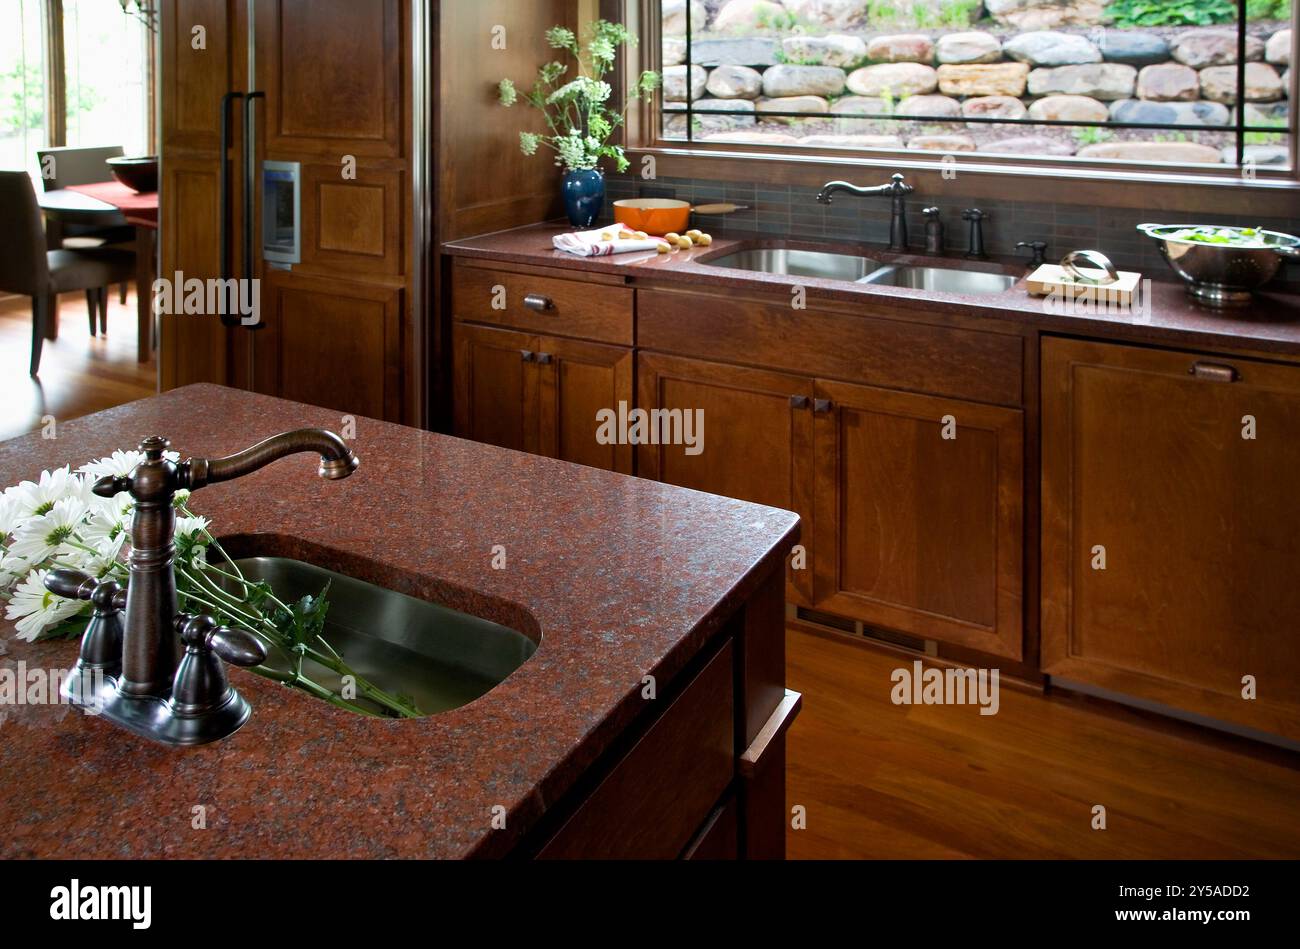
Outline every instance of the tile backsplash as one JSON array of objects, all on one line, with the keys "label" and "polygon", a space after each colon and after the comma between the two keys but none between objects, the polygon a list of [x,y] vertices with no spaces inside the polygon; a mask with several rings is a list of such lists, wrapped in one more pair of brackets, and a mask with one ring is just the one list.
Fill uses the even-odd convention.
[{"label": "tile backsplash", "polygon": [[[947,252],[959,254],[966,250],[969,226],[960,218],[963,208],[977,206],[987,213],[983,223],[986,251],[993,256],[1015,255],[1015,243],[1024,240],[1046,240],[1049,262],[1074,249],[1099,249],[1120,267],[1155,276],[1171,276],[1154,242],[1135,231],[1136,225],[1158,218],[1158,223],[1242,224],[1241,219],[1230,214],[1194,214],[1068,204],[965,198],[955,193],[909,195],[908,226],[910,243],[919,249],[924,241],[923,207],[940,206]],[[890,204],[888,197],[860,198],[839,194],[830,207],[816,203],[816,188],[758,183],[663,177],[651,182],[628,176],[610,176],[607,185],[606,220],[613,220],[609,202],[623,198],[646,197],[678,198],[696,205],[730,202],[746,206],[748,210],[697,220],[695,225],[716,235],[756,234],[814,239],[859,240],[883,244],[889,240]],[[1251,221],[1257,225],[1287,233],[1300,234],[1300,216]],[[1284,279],[1300,282],[1300,267],[1289,264]]]}]

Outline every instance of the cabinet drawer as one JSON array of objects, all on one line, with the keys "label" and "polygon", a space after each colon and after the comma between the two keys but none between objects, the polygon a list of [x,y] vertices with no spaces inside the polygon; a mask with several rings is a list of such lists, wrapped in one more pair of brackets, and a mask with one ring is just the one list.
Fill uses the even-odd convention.
[{"label": "cabinet drawer", "polygon": [[692,681],[538,854],[541,858],[674,859],[684,852],[730,784],[736,768],[733,709],[733,646],[729,641]]},{"label": "cabinet drawer", "polygon": [[853,308],[794,309],[789,297],[717,295],[664,289],[638,290],[637,344],[646,349],[795,372],[805,375],[1012,406],[1023,404],[1023,342],[1021,336],[891,319],[883,309],[878,313],[859,305]]},{"label": "cabinet drawer", "polygon": [[453,273],[453,311],[455,320],[492,324],[507,328],[631,346],[633,342],[633,291],[629,288],[536,275],[458,265]]}]

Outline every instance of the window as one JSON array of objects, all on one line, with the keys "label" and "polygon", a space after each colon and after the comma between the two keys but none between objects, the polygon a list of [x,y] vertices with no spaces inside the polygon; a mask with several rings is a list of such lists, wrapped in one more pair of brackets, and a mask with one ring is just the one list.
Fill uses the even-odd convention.
[{"label": "window", "polygon": [[42,19],[44,0],[9,0],[17,9],[7,15],[7,29],[0,33],[0,168],[25,170],[34,175],[39,174],[35,150],[47,141],[46,122],[47,109],[44,77],[45,67]]},{"label": "window", "polygon": [[[663,144],[756,145],[787,151],[883,150],[939,158],[975,153],[996,163],[1105,163],[1250,175],[1294,168],[1292,55],[1295,47],[1291,0],[659,0],[663,108],[655,123]],[[1245,108],[1237,109],[1240,84],[1245,88]]]}]

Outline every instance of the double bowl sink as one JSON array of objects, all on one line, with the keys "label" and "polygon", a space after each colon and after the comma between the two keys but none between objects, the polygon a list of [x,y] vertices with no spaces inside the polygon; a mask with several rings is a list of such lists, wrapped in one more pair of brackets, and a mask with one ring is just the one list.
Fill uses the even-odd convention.
[{"label": "double bowl sink", "polygon": [[1019,278],[1007,274],[936,265],[923,265],[883,262],[867,256],[785,247],[745,249],[700,262],[709,266],[779,275],[820,278],[864,284],[959,294],[998,294],[1010,289]]}]

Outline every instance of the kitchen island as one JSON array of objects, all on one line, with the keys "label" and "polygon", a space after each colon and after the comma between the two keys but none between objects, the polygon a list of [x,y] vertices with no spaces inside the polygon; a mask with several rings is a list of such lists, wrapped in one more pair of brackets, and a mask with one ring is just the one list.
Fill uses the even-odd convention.
[{"label": "kitchen island", "polygon": [[[540,643],[531,658],[495,689],[461,708],[417,720],[364,718],[236,668],[230,678],[255,709],[249,723],[227,740],[181,752],[154,744],[60,704],[0,706],[0,769],[14,777],[0,794],[0,857],[155,858],[433,858],[521,856],[782,856],[784,845],[784,735],[799,698],[784,690],[783,564],[800,531],[796,514],[224,388],[198,384],[61,425],[54,440],[35,434],[0,443],[0,483],[8,485],[65,464],[79,465],[161,433],[183,457],[225,455],[283,430],[312,426],[354,431],[361,470],[344,482],[319,481],[313,456],[295,456],[241,480],[203,489],[191,502],[234,556],[290,557],[509,626]],[[0,625],[0,665],[68,669],[77,655],[73,641],[22,643],[6,621]]]}]

